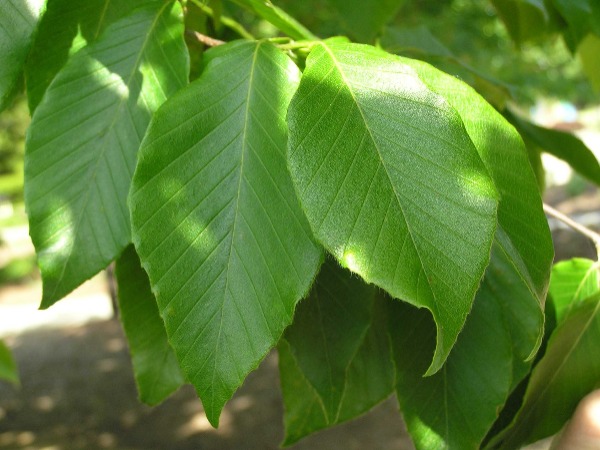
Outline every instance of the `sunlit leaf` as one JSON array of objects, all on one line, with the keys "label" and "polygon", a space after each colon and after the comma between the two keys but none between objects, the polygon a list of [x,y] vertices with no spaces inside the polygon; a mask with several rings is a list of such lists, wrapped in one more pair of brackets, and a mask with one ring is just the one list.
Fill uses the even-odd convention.
[{"label": "sunlit leaf", "polygon": [[596,91],[600,91],[600,36],[590,33],[583,39],[578,48],[578,53],[581,60],[584,72],[590,81]]},{"label": "sunlit leaf", "polygon": [[427,89],[413,70],[396,57],[370,47],[336,42],[319,44],[311,53],[298,91],[289,109],[290,142],[288,156],[291,172],[304,208],[315,235],[342,264],[365,279],[385,289],[393,296],[431,310],[438,328],[437,347],[428,374],[439,370],[462,328],[489,258],[490,247],[496,224],[497,194],[492,182],[456,111],[440,96]]},{"label": "sunlit leaf", "polygon": [[23,69],[39,19],[45,6],[46,0],[2,0],[0,4],[0,112],[8,105],[19,85],[22,75]]},{"label": "sunlit leaf", "polygon": [[284,328],[291,323],[295,305],[308,291],[322,259],[321,249],[313,240],[308,224],[301,210],[286,166],[285,153],[287,134],[284,116],[300,75],[298,69],[288,57],[268,43],[238,41],[212,49],[205,56],[206,67],[201,77],[168,101],[156,115],[142,146],[130,198],[136,248],[150,278],[169,337],[184,372],[199,394],[209,420],[216,425],[223,405],[280,338]]},{"label": "sunlit leaf", "polygon": [[[468,320],[444,368],[433,377],[419,378],[423,362],[415,366],[408,363],[413,359],[426,360],[432,351],[431,325],[419,329],[417,333],[399,326],[396,331],[396,363],[399,377],[398,395],[408,428],[418,448],[478,448],[509,394],[528,372],[531,359],[541,342],[544,321],[543,310],[553,252],[548,227],[543,212],[535,177],[529,165],[524,146],[517,133],[501,116],[466,84],[421,62],[402,59],[415,70],[430,89],[444,97],[457,111],[501,195],[498,211],[498,222],[491,259]],[[467,428],[458,425],[466,421],[471,425]],[[401,314],[397,313],[394,320],[400,321]],[[522,217],[527,217],[527,224],[523,224]],[[485,394],[475,395],[474,389]],[[433,396],[425,403],[428,393]]]},{"label": "sunlit leaf", "polygon": [[299,304],[291,327],[286,330],[285,338],[279,346],[280,362],[280,372],[285,410],[284,419],[286,430],[284,445],[288,445],[313,432],[353,418],[365,412],[384,399],[393,392],[395,380],[394,368],[391,358],[391,349],[386,330],[386,300],[382,291],[372,285],[367,285],[358,278],[329,258],[322,268],[309,297]]},{"label": "sunlit leaf", "polygon": [[47,0],[47,7],[41,21],[25,68],[28,102],[31,112],[36,109],[49,85],[71,55],[86,45],[96,41],[107,25],[125,16],[136,7],[145,4],[160,2],[162,0],[87,0],[83,1],[61,0]]},{"label": "sunlit leaf", "polygon": [[138,10],[110,26],[99,40],[75,54],[53,81],[33,117],[26,141],[25,174],[25,197],[30,223],[30,233],[37,253],[43,281],[42,309],[48,307],[86,280],[107,266],[130,243],[130,223],[126,200],[140,142],[153,112],[171,94],[186,83],[188,71],[187,51],[183,39],[182,12],[179,3],[158,2]]},{"label": "sunlit leaf", "polygon": [[557,320],[560,323],[568,316],[571,310],[584,300],[592,295],[600,289],[600,265],[596,262],[586,259],[580,258],[576,258],[567,261],[563,261],[555,264],[552,270],[550,285],[550,292],[555,309]]},{"label": "sunlit leaf", "polygon": [[128,246],[118,260],[116,266],[116,273],[118,284],[118,295],[120,316],[127,339],[131,355],[136,382],[140,400],[151,405],[155,405],[161,402],[183,384],[184,380],[173,350],[169,344],[163,322],[160,316],[154,295],[152,294],[148,277],[141,267],[139,259],[133,246]]}]

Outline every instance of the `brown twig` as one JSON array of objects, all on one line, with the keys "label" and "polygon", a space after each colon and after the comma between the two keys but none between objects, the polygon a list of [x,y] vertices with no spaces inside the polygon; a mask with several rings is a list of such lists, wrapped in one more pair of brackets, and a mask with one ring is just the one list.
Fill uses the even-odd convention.
[{"label": "brown twig", "polygon": [[544,210],[547,215],[555,218],[591,240],[595,245],[600,258],[600,235],[592,230],[578,223],[566,215],[557,210],[550,206],[544,203],[543,206]]},{"label": "brown twig", "polygon": [[225,44],[227,42],[210,37],[193,30],[187,30],[187,34],[188,34],[194,37],[200,42],[205,45],[211,47],[213,47]]}]

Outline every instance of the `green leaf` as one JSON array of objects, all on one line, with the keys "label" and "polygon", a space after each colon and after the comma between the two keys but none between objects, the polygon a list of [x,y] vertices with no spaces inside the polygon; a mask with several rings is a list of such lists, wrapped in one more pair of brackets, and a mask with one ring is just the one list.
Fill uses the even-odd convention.
[{"label": "green leaf", "polygon": [[326,0],[337,12],[346,31],[354,38],[362,42],[372,42],[376,36],[386,24],[394,18],[400,8],[405,2],[405,0],[373,0],[369,1],[357,0]]},{"label": "green leaf", "polygon": [[581,60],[584,72],[590,81],[596,91],[600,91],[600,36],[593,34],[588,34],[581,42],[578,47],[578,53]]},{"label": "green leaf", "polygon": [[248,9],[272,24],[278,29],[293,39],[300,40],[317,40],[317,37],[295,19],[280,8],[276,6],[269,0],[230,0],[237,4]]},{"label": "green leaf", "polygon": [[573,169],[592,182],[600,186],[600,165],[594,153],[578,138],[570,133],[538,126],[519,117],[506,109],[505,115],[525,137],[544,151],[553,155],[569,164]]},{"label": "green leaf", "polygon": [[543,0],[492,0],[493,4],[506,27],[511,37],[518,46],[525,42],[542,36],[548,30],[550,17]]},{"label": "green leaf", "polygon": [[390,345],[386,332],[386,313],[383,293],[372,285],[366,284],[329,258],[322,268],[309,297],[299,304],[291,327],[286,330],[285,337],[279,347],[281,380],[285,410],[284,420],[286,431],[284,445],[289,445],[313,432],[353,418],[367,411],[391,394],[394,388],[395,378]]},{"label": "green leaf", "polygon": [[264,42],[237,41],[209,50],[203,75],[167,102],[157,114],[143,143],[130,197],[135,244],[153,287],[169,337],[184,372],[202,399],[208,419],[216,426],[222,407],[247,376],[279,340],[285,327],[291,323],[295,305],[307,293],[321,262],[322,251],[313,240],[308,224],[300,208],[286,166],[285,153],[287,133],[285,119],[287,107],[298,83],[299,71],[290,59],[272,45]]},{"label": "green leaf", "polygon": [[421,54],[427,56],[440,57],[454,60],[455,56],[445,45],[434,36],[428,28],[423,25],[413,27],[386,27],[381,39],[381,46],[387,51],[398,54],[401,53],[410,53]]},{"label": "green leaf", "polygon": [[555,307],[557,321],[560,323],[569,315],[573,308],[596,292],[600,290],[600,276],[599,272],[600,268],[599,264],[587,259],[579,258],[575,258],[570,260],[560,262],[554,265],[552,271],[549,290]]},{"label": "green leaf", "polygon": [[164,324],[160,316],[154,295],[152,294],[148,277],[142,268],[138,257],[133,246],[129,246],[117,261],[116,268],[116,275],[118,283],[118,295],[120,316],[130,349],[135,377],[140,400],[150,405],[155,405],[160,403],[184,383],[184,379],[178,364],[173,350],[168,342]]},{"label": "green leaf", "polygon": [[543,306],[547,291],[554,252],[549,227],[544,213],[535,175],[530,165],[524,144],[516,130],[492,107],[470,87],[456,78],[442,72],[423,62],[402,58],[404,62],[412,67],[431,90],[444,97],[449,104],[459,113],[469,135],[492,178],[501,198],[498,209],[498,231],[496,238],[510,255],[513,260],[514,270],[529,287],[530,292],[529,300]]},{"label": "green leaf", "polygon": [[45,6],[45,0],[3,0],[0,4],[0,111],[7,107],[19,86],[23,69],[38,22]]},{"label": "green leaf", "polygon": [[487,263],[496,223],[497,193],[456,111],[441,97],[427,89],[413,70],[396,57],[367,46],[339,43],[321,43],[310,53],[301,83],[288,112],[290,135],[288,158],[293,179],[315,235],[336,258],[367,281],[383,288],[395,297],[431,311],[438,327],[437,347],[428,375],[440,369],[462,328]]},{"label": "green leaf", "polygon": [[25,69],[28,101],[29,107],[32,112],[36,109],[49,85],[71,55],[86,45],[95,42],[107,25],[121,18],[126,15],[139,5],[155,3],[161,0],[87,0],[83,1],[61,0],[47,0],[47,8],[40,22]]},{"label": "green leaf", "polygon": [[[542,307],[545,299],[553,253],[551,240],[534,174],[529,165],[524,145],[518,134],[500,114],[467,85],[425,63],[403,59],[401,60],[414,69],[429,88],[444,97],[458,113],[501,195],[498,211],[498,222],[491,259],[468,320],[441,373],[425,379],[419,377],[424,363],[432,351],[432,326],[421,328],[416,336],[399,326],[396,336],[396,363],[399,375],[398,395],[408,427],[418,448],[478,448],[509,394],[527,374],[533,356],[541,343],[544,319]],[[407,363],[414,357],[422,362],[414,367]],[[466,421],[470,424],[467,430],[462,426]],[[486,392],[480,396],[474,392]]]},{"label": "green leaf", "polygon": [[19,378],[16,363],[10,351],[3,341],[0,340],[0,379],[11,382],[16,385],[20,384],[19,383]]},{"label": "green leaf", "polygon": [[166,98],[186,83],[188,68],[187,52],[183,39],[182,13],[179,4],[158,2],[140,9],[110,26],[101,39],[74,55],[53,81],[33,117],[26,141],[25,172],[25,197],[30,223],[30,233],[37,252],[43,281],[42,309],[48,307],[105,267],[130,243],[130,224],[126,200],[140,142],[153,113]]},{"label": "green leaf", "polygon": [[546,353],[534,369],[527,390],[522,408],[515,418],[504,439],[499,445],[504,449],[519,448],[523,445],[538,440],[556,433],[572,415],[578,403],[586,394],[600,387],[600,298],[600,291],[574,306],[570,314],[559,324],[549,340]]}]

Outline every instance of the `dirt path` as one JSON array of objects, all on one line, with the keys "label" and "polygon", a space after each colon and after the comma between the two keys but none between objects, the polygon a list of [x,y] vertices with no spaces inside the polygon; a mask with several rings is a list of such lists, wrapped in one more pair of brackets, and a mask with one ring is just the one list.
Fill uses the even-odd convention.
[{"label": "dirt path", "polygon": [[[165,449],[174,450],[195,449],[276,449],[283,438],[281,397],[278,383],[276,354],[271,354],[256,372],[250,375],[244,385],[224,410],[219,430],[211,429],[193,389],[187,386],[157,408],[150,408],[138,403],[127,349],[119,323],[113,320],[104,320],[77,327],[30,330],[10,340],[20,368],[22,387],[18,390],[5,384],[0,385],[0,449],[72,450],[117,449]],[[321,449],[413,449],[405,432],[394,400],[389,400],[362,418],[308,438],[292,448],[296,450]]]}]

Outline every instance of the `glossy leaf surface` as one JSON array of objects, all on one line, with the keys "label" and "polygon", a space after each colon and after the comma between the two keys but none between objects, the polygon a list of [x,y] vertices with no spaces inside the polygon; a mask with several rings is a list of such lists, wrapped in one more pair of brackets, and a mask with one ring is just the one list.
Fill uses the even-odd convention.
[{"label": "glossy leaf surface", "polygon": [[236,41],[207,52],[203,75],[167,102],[157,114],[143,144],[130,199],[136,247],[153,286],[169,337],[186,376],[196,388],[211,423],[217,424],[222,407],[244,380],[279,340],[285,327],[291,323],[295,305],[308,291],[321,262],[322,250],[313,240],[308,224],[301,210],[286,166],[285,153],[287,134],[284,116],[300,75],[298,69],[288,57],[268,43]]},{"label": "glossy leaf surface", "polygon": [[69,57],[86,45],[97,40],[106,26],[131,12],[135,7],[145,4],[155,3],[161,0],[90,0],[82,1],[60,0],[47,0],[47,7],[39,26],[25,69],[27,88],[28,104],[32,112],[37,108],[46,90],[54,78],[67,61]]},{"label": "glossy leaf surface", "polygon": [[0,4],[0,111],[6,107],[17,89],[22,75],[23,69],[39,19],[45,5],[45,0],[3,0]]},{"label": "glossy leaf surface", "polygon": [[37,252],[43,281],[42,309],[49,306],[105,267],[122,252],[130,240],[130,222],[126,200],[140,142],[153,113],[166,98],[186,83],[188,70],[187,54],[182,35],[181,8],[178,3],[159,2],[138,10],[109,27],[101,39],[77,53],[53,81],[33,117],[26,141],[25,176],[25,197],[30,223],[30,233]]},{"label": "glossy leaf surface", "polygon": [[600,186],[600,165],[598,160],[592,151],[577,137],[571,133],[539,126],[527,121],[508,111],[504,111],[506,116],[524,136],[543,151],[549,153],[566,162],[576,171],[595,184]]},{"label": "glossy leaf surface", "polygon": [[390,344],[387,334],[386,311],[388,301],[382,291],[372,285],[368,285],[329,258],[322,268],[309,296],[298,305],[293,325],[286,330],[285,338],[279,346],[281,383],[284,398],[286,434],[284,445],[288,445],[313,432],[353,418],[365,412],[391,394],[394,388],[395,376]]},{"label": "glossy leaf surface", "polygon": [[496,223],[497,194],[492,182],[456,111],[440,96],[427,89],[413,70],[396,57],[370,47],[336,42],[319,44],[310,54],[300,87],[289,109],[290,142],[288,156],[291,172],[302,203],[315,235],[342,264],[365,279],[385,289],[393,296],[430,310],[438,327],[437,348],[428,374],[439,370],[462,328],[487,263]]},{"label": "glossy leaf surface", "polygon": [[128,341],[139,397],[141,401],[150,405],[156,405],[164,400],[185,382],[172,348],[168,342],[164,324],[160,316],[155,297],[152,293],[147,275],[142,268],[138,257],[133,246],[128,246],[118,260],[116,266],[116,275],[119,287],[118,294],[120,318]]}]

